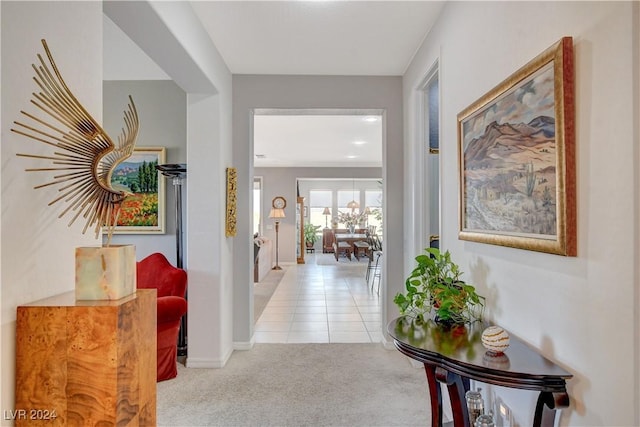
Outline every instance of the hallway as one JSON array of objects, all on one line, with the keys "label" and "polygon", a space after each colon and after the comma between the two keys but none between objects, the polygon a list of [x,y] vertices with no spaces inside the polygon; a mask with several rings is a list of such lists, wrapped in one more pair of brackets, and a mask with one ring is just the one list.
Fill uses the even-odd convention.
[{"label": "hallway", "polygon": [[298,265],[287,265],[283,267],[286,271],[282,279],[255,325],[255,343],[370,343],[381,342],[381,311],[379,297],[377,293],[377,281],[373,292],[365,279],[367,260],[341,260],[336,262],[333,254],[306,254],[306,263]]}]

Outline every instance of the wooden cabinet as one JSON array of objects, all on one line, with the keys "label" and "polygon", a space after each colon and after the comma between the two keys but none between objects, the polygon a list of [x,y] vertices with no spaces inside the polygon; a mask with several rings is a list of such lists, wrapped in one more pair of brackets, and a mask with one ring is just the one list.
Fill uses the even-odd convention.
[{"label": "wooden cabinet", "polygon": [[74,291],[18,307],[16,326],[16,393],[15,420],[17,426],[38,424],[58,426],[85,425],[156,426],[156,319],[157,301],[155,289],[142,290],[118,300],[76,301]]}]

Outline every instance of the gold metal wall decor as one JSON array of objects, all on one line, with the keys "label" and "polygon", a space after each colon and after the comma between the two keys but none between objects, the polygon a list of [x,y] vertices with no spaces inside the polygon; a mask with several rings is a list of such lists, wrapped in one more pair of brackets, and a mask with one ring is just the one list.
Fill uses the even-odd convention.
[{"label": "gold metal wall decor", "polygon": [[236,224],[237,226],[237,215],[236,211],[237,205],[237,170],[233,167],[226,168],[226,180],[227,184],[226,191],[226,229],[225,233],[226,237],[235,237],[237,233]]},{"label": "gold metal wall decor", "polygon": [[33,92],[31,102],[43,114],[44,118],[22,110],[26,123],[13,121],[17,127],[10,129],[15,133],[48,145],[56,149],[51,155],[17,154],[17,156],[46,160],[51,166],[25,169],[29,172],[53,172],[53,180],[34,187],[36,189],[57,185],[60,195],[50,202],[49,206],[63,200],[67,205],[59,215],[59,219],[71,213],[70,227],[81,215],[85,219],[84,234],[89,227],[93,227],[97,239],[103,226],[108,230],[107,247],[110,242],[113,229],[117,221],[122,203],[129,193],[114,189],[111,184],[111,177],[115,167],[132,154],[139,129],[138,115],[132,97],[124,113],[125,125],[115,144],[98,123],[81,104],[64,82],[44,38],[42,43],[49,64],[37,53],[39,64],[32,64],[35,73],[34,80],[40,89],[39,93]]},{"label": "gold metal wall decor", "polygon": [[460,239],[567,256],[576,256],[576,209],[574,99],[574,71],[573,42],[571,37],[565,37],[532,60],[467,108],[458,114],[459,163],[460,169]]}]

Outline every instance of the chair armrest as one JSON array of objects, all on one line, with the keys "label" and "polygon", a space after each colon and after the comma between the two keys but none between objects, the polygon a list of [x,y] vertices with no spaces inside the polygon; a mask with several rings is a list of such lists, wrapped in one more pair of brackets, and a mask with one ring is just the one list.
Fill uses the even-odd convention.
[{"label": "chair armrest", "polygon": [[187,302],[184,298],[176,296],[157,297],[157,320],[158,324],[176,321],[180,319],[187,311]]}]

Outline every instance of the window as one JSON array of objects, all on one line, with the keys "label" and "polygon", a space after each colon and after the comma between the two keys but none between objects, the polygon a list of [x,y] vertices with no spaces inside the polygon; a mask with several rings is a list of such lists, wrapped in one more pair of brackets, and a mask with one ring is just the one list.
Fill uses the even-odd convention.
[{"label": "window", "polygon": [[332,200],[332,190],[310,190],[309,195],[309,218],[307,219],[308,223],[318,226],[327,227],[331,226],[330,222],[333,215],[324,215],[323,213],[325,208],[328,207],[331,212]]},{"label": "window", "polygon": [[[347,206],[349,202],[354,201],[358,202],[360,205],[360,190],[339,190],[337,193],[337,202],[338,210],[344,213],[351,212],[351,208],[348,208]],[[360,208],[355,208],[353,212],[358,213],[360,212]]]},{"label": "window", "polygon": [[256,234],[256,233],[261,234],[261,217],[262,205],[261,201],[262,181],[262,177],[254,177],[253,186],[253,233]]},{"label": "window", "polygon": [[365,207],[368,207],[371,213],[367,217],[367,226],[376,226],[376,233],[380,234],[382,230],[382,203],[383,201],[382,190],[365,190]]}]

